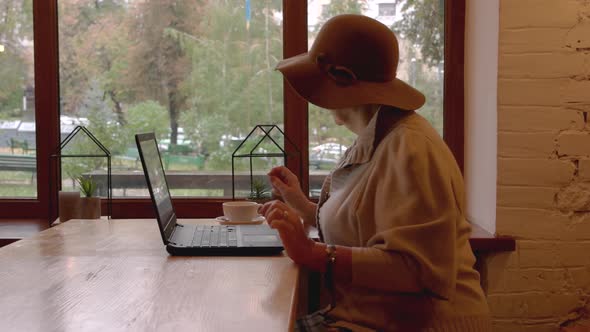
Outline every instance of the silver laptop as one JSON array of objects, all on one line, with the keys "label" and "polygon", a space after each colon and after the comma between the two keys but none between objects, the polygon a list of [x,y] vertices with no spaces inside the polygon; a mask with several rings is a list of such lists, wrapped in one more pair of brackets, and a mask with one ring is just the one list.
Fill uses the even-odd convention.
[{"label": "silver laptop", "polygon": [[177,222],[156,139],[154,133],[136,134],[136,142],[150,194],[156,214],[162,239],[168,252],[172,255],[209,255],[247,256],[274,255],[280,253],[283,249],[278,233],[266,224],[254,225],[202,225],[182,224]]}]

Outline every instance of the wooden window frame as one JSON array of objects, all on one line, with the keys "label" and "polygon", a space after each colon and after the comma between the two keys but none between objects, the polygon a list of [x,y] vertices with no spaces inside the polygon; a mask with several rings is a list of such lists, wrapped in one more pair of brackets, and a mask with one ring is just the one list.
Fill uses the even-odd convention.
[{"label": "wooden window frame", "polygon": [[[33,0],[34,27],[36,116],[37,138],[37,199],[0,199],[1,218],[46,218],[52,221],[57,215],[57,207],[49,204],[51,194],[55,194],[57,189],[55,184],[50,187],[50,156],[58,147],[60,138],[59,123],[59,72],[57,0]],[[444,116],[444,138],[454,154],[459,166],[463,170],[464,104],[463,97],[464,41],[465,0],[445,0]],[[304,171],[302,182],[303,191],[308,192],[308,105],[284,81],[284,108],[285,132],[301,152],[301,159],[289,159],[287,167],[298,173],[300,162]],[[284,58],[306,52],[308,48],[307,13],[307,2],[283,0],[283,35],[284,41],[283,50]],[[182,218],[214,217],[222,214],[221,203],[228,199],[218,198],[174,198],[173,203],[178,216]],[[148,198],[134,199],[113,199],[113,218],[139,218],[154,217],[154,212],[151,202]],[[103,211],[107,211],[106,207],[103,201]]]},{"label": "wooden window frame", "polygon": [[59,98],[58,73],[57,1],[33,0],[34,60],[36,146],[37,172],[37,199],[0,199],[0,218],[4,219],[29,218],[48,218],[51,214],[49,203],[49,195],[52,190],[49,186],[49,157],[59,144],[59,117],[58,102]]}]

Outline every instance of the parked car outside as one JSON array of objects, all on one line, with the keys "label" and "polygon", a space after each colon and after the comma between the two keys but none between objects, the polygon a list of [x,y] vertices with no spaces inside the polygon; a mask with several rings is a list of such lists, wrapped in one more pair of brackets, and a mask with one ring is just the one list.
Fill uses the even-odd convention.
[{"label": "parked car outside", "polygon": [[339,157],[337,157],[333,154],[325,153],[314,153],[310,155],[309,164],[309,168],[312,170],[328,170],[334,168],[339,161]]},{"label": "parked car outside", "polygon": [[324,143],[311,148],[312,153],[329,153],[333,154],[342,155],[344,154],[348,147],[344,145],[337,143]]},{"label": "parked car outside", "polygon": [[313,170],[328,170],[334,168],[340,159],[344,154],[347,148],[346,146],[341,144],[335,143],[325,143],[314,147],[310,149],[309,168]]}]

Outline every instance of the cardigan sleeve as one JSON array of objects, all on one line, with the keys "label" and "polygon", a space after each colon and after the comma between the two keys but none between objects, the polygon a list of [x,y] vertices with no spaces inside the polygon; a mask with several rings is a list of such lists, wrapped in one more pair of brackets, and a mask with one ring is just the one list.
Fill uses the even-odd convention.
[{"label": "cardigan sleeve", "polygon": [[352,281],[354,285],[391,292],[428,292],[445,299],[451,298],[455,288],[457,264],[456,253],[456,229],[457,219],[462,217],[454,194],[451,173],[456,164],[450,164],[443,154],[449,151],[439,151],[445,145],[441,142],[437,146],[427,137],[420,132],[405,128],[401,128],[387,136],[377,148],[373,157],[375,164],[371,172],[365,189],[358,202],[357,217],[362,228],[370,227],[367,234],[372,234],[364,247],[353,248],[352,257]]}]

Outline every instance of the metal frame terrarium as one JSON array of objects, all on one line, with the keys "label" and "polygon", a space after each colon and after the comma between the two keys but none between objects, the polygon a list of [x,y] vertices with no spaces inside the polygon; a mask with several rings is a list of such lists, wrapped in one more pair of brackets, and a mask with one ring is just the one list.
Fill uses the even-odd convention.
[{"label": "metal frame terrarium", "polygon": [[[256,125],[232,153],[232,199],[236,200],[236,158],[249,158],[249,171],[250,193],[246,198],[253,200],[262,200],[270,197],[269,190],[265,188],[264,181],[256,178],[254,174],[254,162],[255,158],[283,158],[283,165],[287,165],[287,158],[294,155],[285,151],[293,151],[298,156],[300,156],[300,151],[278,126],[274,125]],[[264,142],[266,147],[276,148],[274,152],[262,148]],[[302,167],[300,163],[299,168],[299,178],[302,174]],[[281,146],[280,141],[282,140],[285,146]],[[273,134],[280,135],[273,138]],[[263,135],[256,135],[260,133]],[[268,197],[262,196],[267,195]]]},{"label": "metal frame terrarium", "polygon": [[[54,204],[58,200],[57,196],[62,187],[62,183],[61,164],[62,158],[106,158],[107,162],[107,186],[106,190],[107,198],[107,213],[109,220],[112,213],[112,205],[111,158],[111,153],[88,129],[83,126],[76,126],[62,141],[57,149],[56,153],[50,156],[50,175],[51,173],[50,180],[55,178],[56,184],[56,190],[50,197],[50,204]],[[73,141],[75,137],[79,136],[80,132],[86,135],[90,140],[98,149],[99,153],[64,153],[64,149]]]}]

